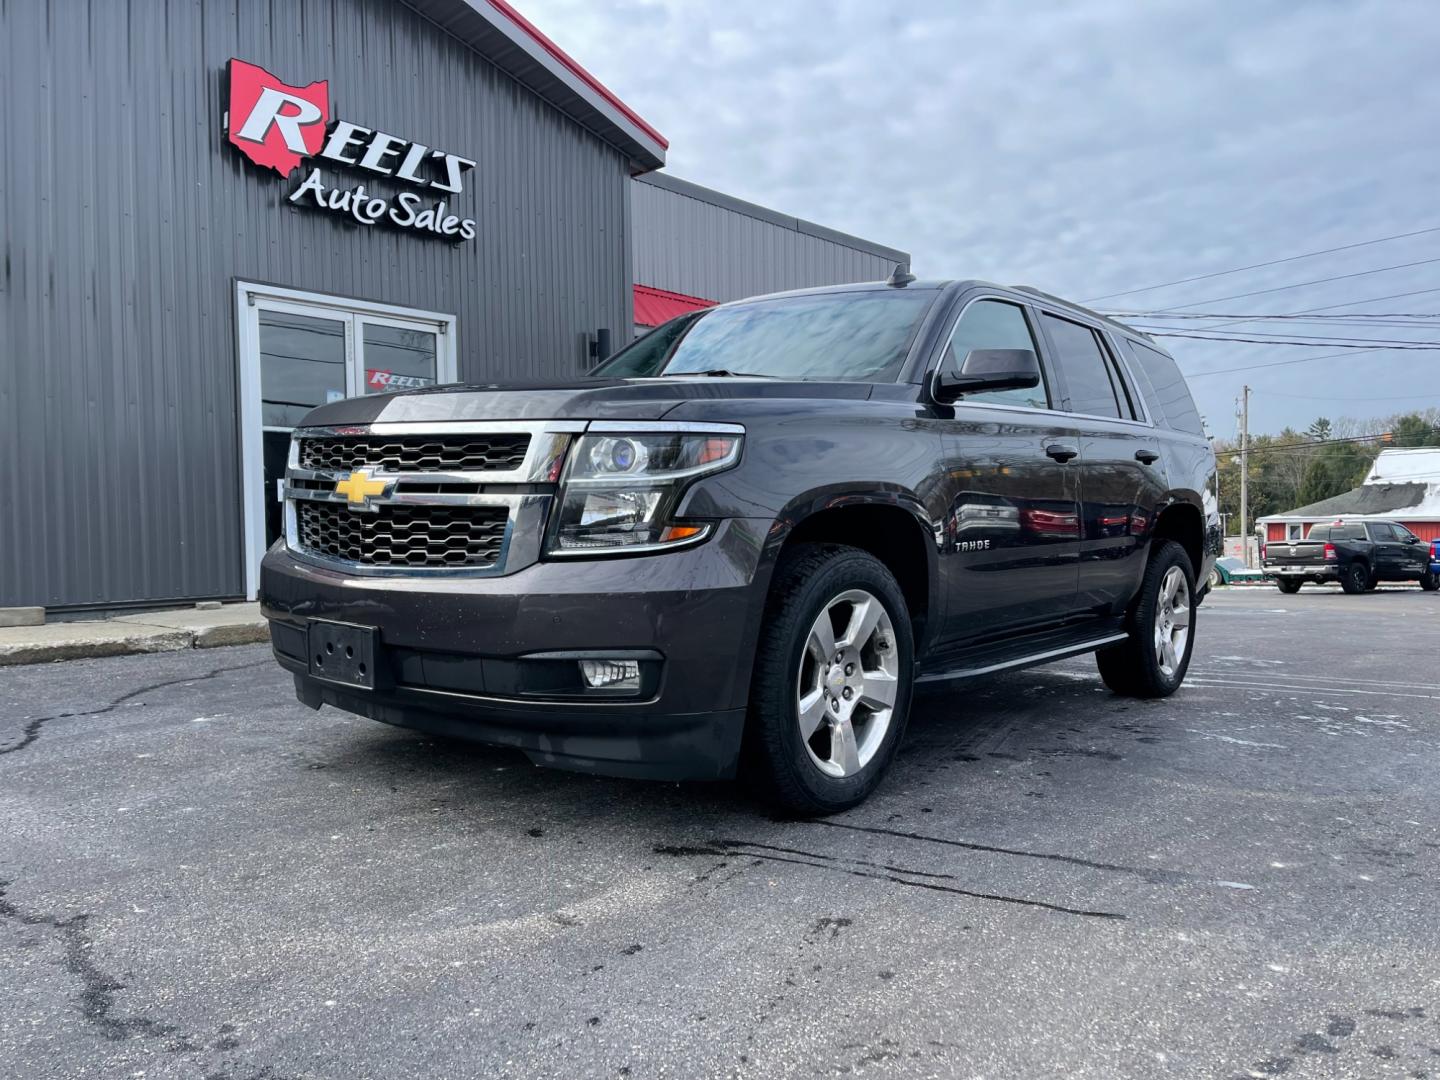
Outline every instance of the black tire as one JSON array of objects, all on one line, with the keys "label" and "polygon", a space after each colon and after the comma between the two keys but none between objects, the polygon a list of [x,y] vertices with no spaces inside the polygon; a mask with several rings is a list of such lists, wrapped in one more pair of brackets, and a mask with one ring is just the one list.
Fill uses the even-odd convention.
[{"label": "black tire", "polygon": [[[878,786],[894,757],[905,726],[913,689],[914,653],[913,629],[904,596],[894,577],[884,564],[864,550],[837,545],[799,544],[783,554],[774,576],[759,637],[747,725],[745,773],[760,797],[793,814],[811,816],[838,813],[859,804]],[[853,776],[827,776],[812,758],[801,733],[796,710],[802,662],[811,628],[823,610],[844,592],[861,588],[880,601],[891,621],[899,680],[887,730],[869,761]]]},{"label": "black tire", "polygon": [[1422,590],[1433,592],[1440,588],[1440,575],[1428,572],[1419,579],[1419,583]]},{"label": "black tire", "polygon": [[1368,592],[1376,590],[1378,588],[1379,580],[1377,575],[1371,574],[1364,590]]},{"label": "black tire", "polygon": [[[1115,694],[1145,698],[1168,697],[1182,684],[1192,654],[1195,638],[1195,589],[1193,568],[1183,547],[1172,541],[1162,540],[1154,543],[1139,591],[1126,616],[1127,640],[1096,652],[1097,665],[1103,681]],[[1169,677],[1161,668],[1154,643],[1155,623],[1162,582],[1171,569],[1178,567],[1183,576],[1189,599],[1190,631],[1186,638],[1183,652]]]},{"label": "black tire", "polygon": [[1277,578],[1276,585],[1281,592],[1287,594],[1294,594],[1299,592],[1303,584],[1303,580],[1298,579]]},{"label": "black tire", "polygon": [[1357,560],[1351,563],[1340,572],[1340,581],[1343,591],[1347,594],[1355,595],[1365,592],[1370,586],[1371,576],[1369,568],[1366,564]]}]

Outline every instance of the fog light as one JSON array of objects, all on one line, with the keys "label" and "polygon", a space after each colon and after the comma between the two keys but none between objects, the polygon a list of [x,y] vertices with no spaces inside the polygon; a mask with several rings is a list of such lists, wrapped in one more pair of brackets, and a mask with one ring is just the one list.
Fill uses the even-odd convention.
[{"label": "fog light", "polygon": [[628,690],[638,691],[640,687],[640,674],[638,661],[628,660],[580,660],[579,665],[582,677],[589,688],[595,689]]}]

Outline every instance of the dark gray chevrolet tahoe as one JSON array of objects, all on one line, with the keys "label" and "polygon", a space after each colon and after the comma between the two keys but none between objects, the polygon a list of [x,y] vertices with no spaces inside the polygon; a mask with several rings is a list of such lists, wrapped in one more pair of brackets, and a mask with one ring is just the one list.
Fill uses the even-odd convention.
[{"label": "dark gray chevrolet tahoe", "polygon": [[536,763],[638,778],[727,778],[745,772],[767,796],[802,814],[851,807],[876,787],[896,753],[914,688],[1095,651],[1104,683],[1121,695],[1166,696],[1182,682],[1193,646],[1197,606],[1220,542],[1212,451],[1176,363],[1144,334],[1037,291],[972,282],[920,283],[898,270],[889,282],[788,293],[723,305],[666,323],[583,378],[561,384],[452,386],[337,402],[314,410],[294,433],[285,485],[286,536],[265,555],[260,589],[276,655],[308,706],[331,705],[387,723],[521,749]]}]

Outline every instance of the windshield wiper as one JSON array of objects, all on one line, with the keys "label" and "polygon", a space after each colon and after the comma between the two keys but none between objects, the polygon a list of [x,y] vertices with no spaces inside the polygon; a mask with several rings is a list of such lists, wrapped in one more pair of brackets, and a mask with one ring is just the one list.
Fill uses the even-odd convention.
[{"label": "windshield wiper", "polygon": [[780,376],[749,372],[740,372],[727,369],[708,369],[697,371],[669,372],[662,372],[662,377],[694,376],[701,377],[765,378],[770,379],[780,378]]}]

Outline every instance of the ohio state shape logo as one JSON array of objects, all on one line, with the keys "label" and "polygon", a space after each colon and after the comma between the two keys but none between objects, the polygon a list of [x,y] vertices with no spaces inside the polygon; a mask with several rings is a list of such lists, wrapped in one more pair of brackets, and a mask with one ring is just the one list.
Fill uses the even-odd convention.
[{"label": "ohio state shape logo", "polygon": [[263,68],[238,59],[230,59],[228,140],[257,165],[273,169],[286,177],[307,158],[318,154],[324,141],[330,116],[328,80],[315,82],[303,87],[294,87],[284,83]]}]

